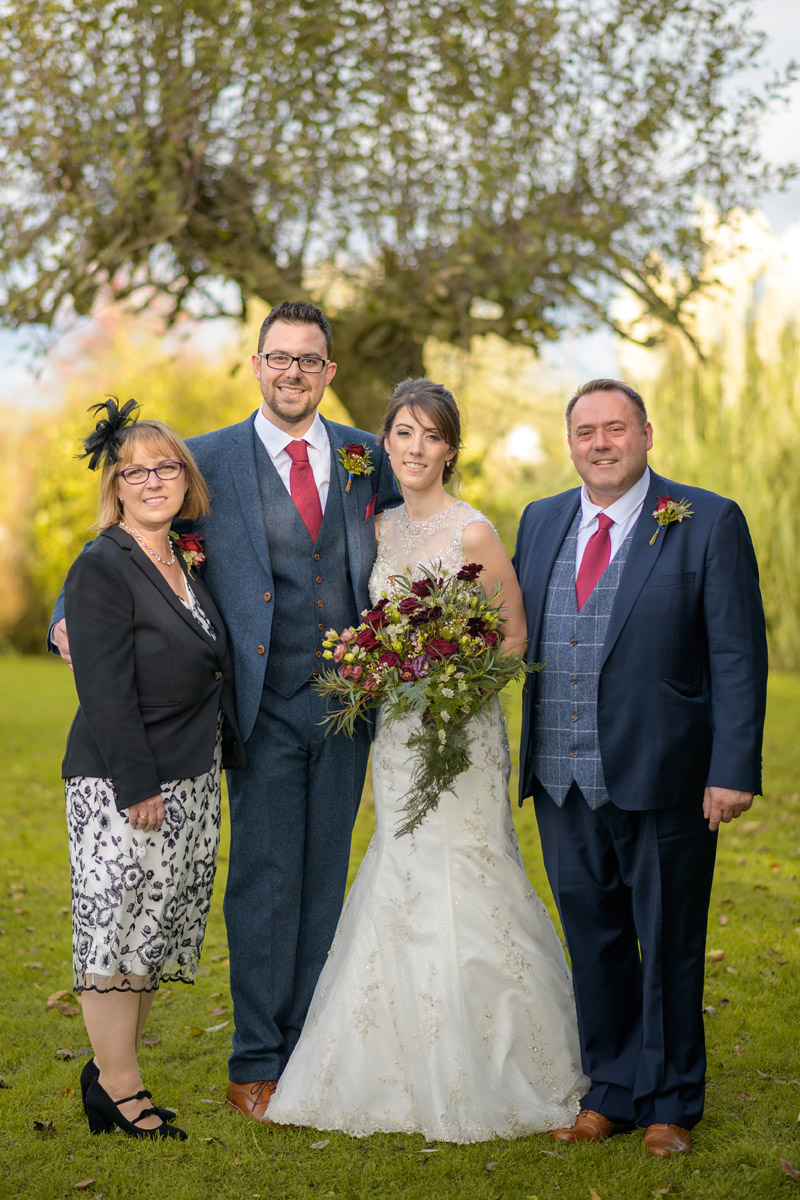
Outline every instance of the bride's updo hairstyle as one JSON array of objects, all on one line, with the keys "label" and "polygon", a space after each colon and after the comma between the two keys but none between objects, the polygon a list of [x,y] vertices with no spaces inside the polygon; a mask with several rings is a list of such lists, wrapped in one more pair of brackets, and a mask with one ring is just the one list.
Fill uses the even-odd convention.
[{"label": "bride's updo hairstyle", "polygon": [[396,386],[390,397],[383,424],[376,437],[381,446],[391,431],[398,412],[405,407],[410,408],[417,422],[430,424],[454,451],[443,469],[443,483],[448,483],[454,473],[461,444],[461,426],[460,415],[454,395],[443,386],[424,378],[407,378]]}]

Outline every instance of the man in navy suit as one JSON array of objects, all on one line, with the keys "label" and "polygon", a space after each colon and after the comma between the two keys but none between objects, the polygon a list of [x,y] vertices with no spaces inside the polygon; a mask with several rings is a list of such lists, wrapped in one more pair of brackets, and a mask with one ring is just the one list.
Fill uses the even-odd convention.
[{"label": "man in navy suit", "polygon": [[[364,782],[371,735],[365,725],[352,738],[324,736],[325,702],[312,688],[321,663],[324,632],[357,623],[368,602],[368,582],[376,551],[374,514],[399,502],[386,454],[370,434],[320,418],[318,406],[335,373],[330,326],[323,313],[309,302],[282,302],[265,319],[251,364],[262,394],[262,407],[240,424],[192,439],[188,443],[211,490],[211,515],[192,525],[205,539],[203,577],[228,627],[234,658],[237,716],[248,755],[248,768],[228,774],[231,821],[230,865],[224,907],[228,937],[235,1029],[229,1068],[228,1103],[248,1116],[268,1123],[267,1107],[277,1081],[296,1042],[339,917],[347,879],[351,834]],[[370,448],[369,470],[349,478],[337,451],[355,443]],[[68,654],[63,625],[56,625],[52,636],[65,658]]]},{"label": "man in navy suit", "polygon": [[766,696],[767,648],[756,560],[743,514],[731,500],[655,476],[646,462],[654,437],[641,396],[621,381],[599,379],[580,388],[567,407],[568,445],[583,487],[530,504],[522,515],[514,559],[528,617],[529,655],[546,666],[526,681],[520,763],[520,802],[533,795],[548,877],[557,903],[571,958],[585,1074],[592,1080],[574,1127],[551,1133],[559,1142],[596,1141],[641,1125],[647,1151],[661,1157],[691,1151],[691,1130],[703,1113],[705,1062],[702,1004],[706,926],[719,824],[741,815],[761,788],[761,748]]}]

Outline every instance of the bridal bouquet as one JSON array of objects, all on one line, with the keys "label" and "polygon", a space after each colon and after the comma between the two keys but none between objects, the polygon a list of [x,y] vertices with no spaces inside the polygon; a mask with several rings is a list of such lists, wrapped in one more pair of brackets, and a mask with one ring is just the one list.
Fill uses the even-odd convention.
[{"label": "bridal bouquet", "polygon": [[390,578],[391,589],[372,609],[364,611],[361,625],[324,634],[324,657],[337,665],[315,679],[316,690],[330,699],[326,732],[352,734],[358,717],[383,704],[385,721],[394,721],[415,713],[422,719],[407,742],[415,760],[405,811],[408,815],[396,836],[413,831],[470,763],[467,720],[484,709],[507,682],[537,668],[521,655],[501,652],[502,612],[494,606],[500,589],[485,597],[478,578],[483,566],[469,563],[456,573],[444,577],[421,566]]}]

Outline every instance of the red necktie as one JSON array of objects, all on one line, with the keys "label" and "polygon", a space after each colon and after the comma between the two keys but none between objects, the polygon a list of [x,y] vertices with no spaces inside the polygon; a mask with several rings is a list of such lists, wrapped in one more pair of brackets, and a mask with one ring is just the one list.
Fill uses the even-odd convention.
[{"label": "red necktie", "polygon": [[308,444],[303,440],[293,440],[285,447],[292,461],[290,472],[290,488],[291,496],[306,527],[313,541],[316,541],[322,521],[322,510],[317,486],[308,456]]},{"label": "red necktie", "polygon": [[609,563],[611,546],[609,529],[615,522],[604,513],[599,513],[598,518],[598,528],[588,541],[585,548],[576,580],[577,611],[581,610]]}]

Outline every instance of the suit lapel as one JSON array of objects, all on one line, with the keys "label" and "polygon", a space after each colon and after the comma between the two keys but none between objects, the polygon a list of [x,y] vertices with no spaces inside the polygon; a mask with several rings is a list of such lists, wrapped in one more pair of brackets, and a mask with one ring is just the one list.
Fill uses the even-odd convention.
[{"label": "suit lapel", "polygon": [[[202,604],[217,633],[217,641],[210,637],[178,597],[142,548],[132,540],[128,546],[129,535],[114,526],[102,531],[101,536],[108,536],[124,550],[130,553],[132,563],[156,589],[185,624],[208,644],[212,646],[221,658],[225,648],[224,626],[213,602],[209,606],[213,611],[213,617],[206,607],[206,598],[210,599],[207,591],[204,587]],[[178,552],[182,570],[186,575],[186,568]],[[224,633],[220,639],[220,631]]]},{"label": "suit lapel", "polygon": [[341,498],[350,570],[354,591],[361,576],[363,555],[362,542],[362,526],[368,524],[370,532],[374,534],[374,523],[364,521],[359,484],[360,476],[355,476],[352,481],[350,493],[346,493],[347,473],[341,466],[337,451],[347,443],[342,433],[325,418],[321,418],[329,437],[331,452],[331,473],[330,488],[337,487]]},{"label": "suit lapel", "polygon": [[231,452],[228,459],[233,487],[241,508],[243,523],[259,561],[271,577],[271,563],[265,525],[262,515],[261,495],[258,483],[258,466],[256,454],[256,435],[253,415],[236,428]]},{"label": "suit lapel", "polygon": [[540,523],[537,536],[530,550],[530,567],[524,585],[526,610],[534,617],[535,623],[529,630],[529,645],[533,647],[538,645],[545,607],[548,586],[554,563],[572,523],[580,501],[580,489],[576,489],[565,494],[556,501],[550,513]]},{"label": "suit lapel", "polygon": [[665,494],[669,487],[666,481],[651,470],[650,485],[640,514],[633,531],[627,558],[622,572],[607,629],[602,658],[602,663],[606,661],[624,626],[629,614],[657,560],[665,539],[660,535],[653,546],[649,543],[658,526],[651,518],[659,494]]}]

